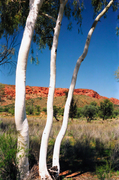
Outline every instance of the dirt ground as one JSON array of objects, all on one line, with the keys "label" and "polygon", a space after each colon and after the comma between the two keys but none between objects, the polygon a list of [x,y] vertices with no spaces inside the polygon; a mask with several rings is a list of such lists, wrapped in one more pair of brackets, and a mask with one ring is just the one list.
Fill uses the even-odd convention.
[{"label": "dirt ground", "polygon": [[[97,176],[90,172],[83,172],[85,173],[78,172],[70,173],[70,171],[68,170],[66,171],[65,171],[61,173],[60,172],[59,179],[61,180],[65,179],[64,180],[68,179],[67,180],[69,179],[70,180],[99,180],[97,177]],[[38,165],[34,165],[30,172],[29,177],[28,176],[27,180],[33,179],[31,180],[40,180],[38,170]],[[119,180],[119,175],[114,175],[110,178],[104,180]]]}]

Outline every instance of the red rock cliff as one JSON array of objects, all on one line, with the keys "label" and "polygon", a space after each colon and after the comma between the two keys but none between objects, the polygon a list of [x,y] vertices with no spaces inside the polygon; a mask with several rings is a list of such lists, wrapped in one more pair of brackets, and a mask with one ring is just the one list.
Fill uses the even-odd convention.
[{"label": "red rock cliff", "polygon": [[[50,88],[44,87],[28,86],[26,86],[26,99],[40,97],[47,97],[48,93],[48,89]],[[94,90],[84,89],[75,89],[74,91],[74,95],[84,95],[99,99],[107,99],[107,97],[101,96],[95,91]],[[11,98],[15,98],[15,86],[13,85],[5,85],[4,89],[4,93],[3,98],[5,98],[5,97],[9,99]],[[60,96],[65,96],[65,92],[69,90],[66,88],[56,88],[55,91],[55,97]],[[111,102],[113,102],[115,104],[119,105],[119,100],[114,98],[109,98]]]}]

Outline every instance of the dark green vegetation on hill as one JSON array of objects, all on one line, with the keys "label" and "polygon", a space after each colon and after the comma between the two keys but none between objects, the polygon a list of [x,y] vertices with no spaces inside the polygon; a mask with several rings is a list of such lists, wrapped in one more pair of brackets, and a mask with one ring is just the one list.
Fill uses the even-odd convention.
[{"label": "dark green vegetation on hill", "polygon": [[[83,95],[74,95],[73,98],[73,104],[71,104],[71,108],[70,110],[69,117],[73,119],[73,118],[86,117],[88,122],[89,121],[99,117],[103,119],[114,118],[116,118],[119,114],[119,105],[116,105],[111,102],[107,99],[103,100]],[[47,113],[47,97],[37,97],[39,98],[35,98],[27,100],[26,101],[26,111],[27,115],[33,115],[37,116],[46,115]],[[66,98],[65,96],[54,97],[54,117],[55,117],[57,121],[59,118],[62,119],[64,109]],[[13,115],[14,115],[14,104],[15,103],[4,106],[3,107],[1,102],[0,110],[0,114]],[[103,103],[106,102],[107,102],[107,104]]]}]

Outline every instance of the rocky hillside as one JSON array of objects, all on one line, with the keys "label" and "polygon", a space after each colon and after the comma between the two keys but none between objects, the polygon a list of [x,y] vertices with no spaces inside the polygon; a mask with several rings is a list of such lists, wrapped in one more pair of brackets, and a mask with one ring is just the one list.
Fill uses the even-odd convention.
[{"label": "rocky hillside", "polygon": [[[26,98],[27,100],[32,98],[43,97],[47,97],[48,93],[48,89],[50,88],[44,87],[28,86],[26,86]],[[5,103],[10,104],[10,102],[14,100],[15,96],[15,86],[13,85],[3,85],[3,88],[0,90],[4,92],[0,93],[2,94],[2,100],[5,102],[2,104],[6,105],[7,104]],[[95,91],[94,90],[86,89],[75,89],[74,91],[74,95],[83,95],[98,99],[107,99],[107,97],[101,96]],[[56,88],[55,91],[55,97],[64,96],[65,96],[65,92],[69,90],[66,88]],[[119,100],[114,98],[110,98],[110,101],[114,103],[115,104],[119,105]]]}]

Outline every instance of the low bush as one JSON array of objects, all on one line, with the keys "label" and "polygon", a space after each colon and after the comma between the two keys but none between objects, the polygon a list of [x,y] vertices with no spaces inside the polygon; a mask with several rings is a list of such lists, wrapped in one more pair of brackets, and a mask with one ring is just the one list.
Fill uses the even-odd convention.
[{"label": "low bush", "polygon": [[27,106],[26,109],[26,113],[29,115],[33,115],[34,111],[34,110],[33,106]]},{"label": "low bush", "polygon": [[5,134],[0,135],[0,179],[2,180],[6,179],[4,180],[16,180],[17,178],[18,169],[17,166],[17,161],[16,157],[17,149],[17,143],[16,138],[14,138],[9,134],[3,133]]},{"label": "low bush", "polygon": [[0,106],[0,112],[4,112],[4,108]]},{"label": "low bush", "polygon": [[115,117],[119,116],[119,110],[114,110],[113,113],[113,118],[117,118]]},{"label": "low bush", "polygon": [[8,112],[12,114],[13,116],[14,114],[14,109],[9,109]]},{"label": "low bush", "polygon": [[6,105],[4,108],[4,112],[8,112],[9,110],[9,109]]},{"label": "low bush", "polygon": [[79,118],[83,116],[82,109],[83,108],[77,108],[76,118]]},{"label": "low bush", "polygon": [[47,113],[47,108],[45,106],[42,110],[44,112],[45,112],[46,115]]},{"label": "low bush", "polygon": [[89,105],[85,105],[82,109],[82,114],[86,117],[88,122],[92,120],[96,115],[98,109],[97,108],[95,105],[90,105],[92,104]]}]

